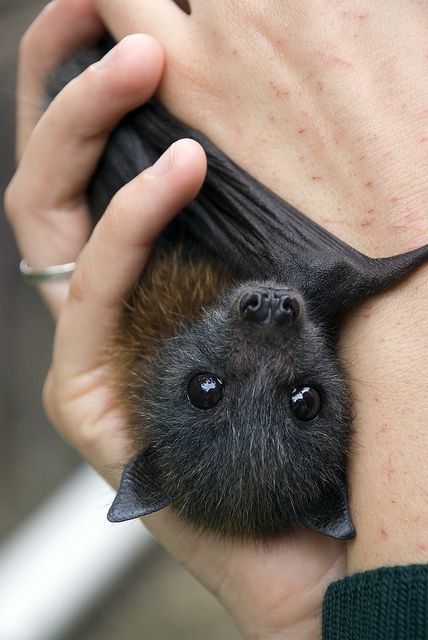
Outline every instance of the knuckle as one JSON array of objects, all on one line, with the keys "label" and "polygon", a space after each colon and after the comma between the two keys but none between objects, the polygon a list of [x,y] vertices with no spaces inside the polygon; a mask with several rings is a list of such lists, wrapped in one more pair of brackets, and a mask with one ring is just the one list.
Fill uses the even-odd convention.
[{"label": "knuckle", "polygon": [[102,92],[99,86],[99,82],[97,76],[91,76],[91,67],[69,81],[67,85],[61,90],[54,101],[52,106],[65,122],[72,124],[73,137],[77,140],[85,142],[97,141],[106,136],[108,128],[102,126],[102,118],[105,107],[105,100],[103,100]]},{"label": "knuckle", "polygon": [[25,58],[27,54],[32,46],[33,40],[33,28],[31,25],[24,33],[19,43],[18,51],[20,59]]},{"label": "knuckle", "polygon": [[78,441],[78,447],[82,452],[83,450],[88,458],[91,458],[100,446],[100,435],[98,431],[94,426],[92,422],[87,421],[83,421],[80,425],[76,433],[76,437]]},{"label": "knuckle", "polygon": [[27,59],[33,63],[37,60],[37,54],[44,50],[49,49],[49,40],[47,37],[46,23],[43,18],[49,10],[54,7],[52,0],[43,8],[21,37],[19,45],[19,57],[22,58]]},{"label": "knuckle", "polygon": [[[69,385],[60,384],[57,377],[54,365],[52,364],[49,370],[44,383],[42,391],[42,403],[46,416],[51,424],[61,435],[65,440],[78,450],[88,452],[96,449],[100,439],[98,431],[94,426],[92,422],[83,418],[71,429],[69,424],[70,410],[70,390]],[[68,419],[64,419],[67,414]]]},{"label": "knuckle", "polygon": [[[127,213],[130,209],[130,201],[128,191],[126,187],[124,187],[113,196],[105,213],[103,220],[103,224],[106,235],[110,237],[114,237],[118,235],[123,236],[123,231],[127,224]],[[133,204],[133,208],[135,208],[135,201]]]},{"label": "knuckle", "polygon": [[56,415],[55,406],[56,404],[54,396],[54,377],[52,368],[50,368],[47,375],[43,386],[42,393],[42,402],[45,413],[51,423],[54,424],[56,420],[55,415]]},{"label": "knuckle", "polygon": [[4,193],[4,202],[3,200],[5,214],[7,219],[12,223],[16,218],[18,214],[18,191],[15,185],[16,185],[15,180],[13,179],[8,185]]},{"label": "knuckle", "polygon": [[123,210],[124,206],[124,201],[123,194],[117,192],[113,197],[110,203],[106,212],[103,220],[107,233],[114,233],[120,230],[123,222],[121,214]]},{"label": "knuckle", "polygon": [[88,278],[85,270],[81,266],[75,270],[70,279],[69,284],[68,298],[71,303],[75,302],[82,303],[86,298],[89,286],[88,285]]},{"label": "knuckle", "polygon": [[20,61],[23,62],[36,59],[35,57],[38,49],[38,40],[39,42],[37,24],[33,23],[34,24],[30,25],[21,38],[18,48],[18,56]]}]

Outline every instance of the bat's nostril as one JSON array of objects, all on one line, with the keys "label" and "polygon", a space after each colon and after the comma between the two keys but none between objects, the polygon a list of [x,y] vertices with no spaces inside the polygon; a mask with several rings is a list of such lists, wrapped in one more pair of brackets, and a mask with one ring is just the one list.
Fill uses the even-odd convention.
[{"label": "bat's nostril", "polygon": [[299,297],[288,290],[267,288],[260,290],[250,289],[243,293],[239,299],[239,313],[243,319],[268,326],[280,326],[291,327],[295,326],[301,315],[302,310]]},{"label": "bat's nostril", "polygon": [[261,298],[260,294],[256,293],[254,293],[249,296],[247,300],[243,306],[244,306],[246,310],[256,310],[260,308],[261,304]]},{"label": "bat's nostril", "polygon": [[262,322],[266,320],[269,313],[269,305],[267,296],[262,294],[261,292],[245,292],[240,299],[239,306],[240,313],[242,317],[255,322]]},{"label": "bat's nostril", "polygon": [[289,326],[293,326],[299,317],[300,313],[300,306],[299,302],[296,297],[288,295],[282,295],[280,297],[273,314],[274,319],[277,324],[288,324]]}]

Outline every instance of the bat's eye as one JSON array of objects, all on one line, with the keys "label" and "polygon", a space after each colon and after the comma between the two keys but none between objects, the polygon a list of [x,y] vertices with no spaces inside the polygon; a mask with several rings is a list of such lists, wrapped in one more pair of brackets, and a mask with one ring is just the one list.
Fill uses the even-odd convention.
[{"label": "bat's eye", "polygon": [[222,398],[224,385],[221,379],[210,373],[201,373],[196,376],[189,382],[187,390],[188,398],[192,405],[200,409],[209,409],[215,406]]},{"label": "bat's eye", "polygon": [[303,387],[296,387],[291,390],[290,399],[290,407],[294,414],[299,420],[306,421],[313,420],[319,414],[321,407],[321,400],[320,395],[317,390],[312,387],[305,386]]}]

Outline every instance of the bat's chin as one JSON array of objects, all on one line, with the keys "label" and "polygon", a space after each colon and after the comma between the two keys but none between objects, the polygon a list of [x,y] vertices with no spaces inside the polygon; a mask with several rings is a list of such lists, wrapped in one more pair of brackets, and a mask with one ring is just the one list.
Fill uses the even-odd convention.
[{"label": "bat's chin", "polygon": [[[259,484],[255,490],[247,486],[244,496],[242,484],[231,486],[225,491],[223,477],[223,487],[217,493],[214,486],[208,487],[211,494],[210,498],[197,491],[192,494],[192,499],[188,501],[179,498],[173,502],[173,508],[193,526],[204,531],[209,531],[222,537],[241,540],[265,540],[278,538],[293,531],[299,524],[304,510],[310,503],[307,496],[303,496],[298,492],[271,490],[264,490]],[[296,507],[302,507],[299,514],[300,509],[296,511]],[[197,501],[200,495],[202,501]]]},{"label": "bat's chin", "polygon": [[210,452],[205,452],[188,470],[186,464],[168,471],[168,480],[176,478],[167,489],[174,492],[173,508],[192,525],[201,530],[210,531],[223,537],[245,540],[265,540],[278,538],[294,530],[302,520],[303,514],[311,510],[313,502],[317,502],[322,492],[320,477],[324,476],[310,452],[287,460],[287,445],[266,428],[264,434],[260,434],[258,445],[254,447],[254,436],[252,432],[238,434],[223,443],[223,451],[214,446]]}]

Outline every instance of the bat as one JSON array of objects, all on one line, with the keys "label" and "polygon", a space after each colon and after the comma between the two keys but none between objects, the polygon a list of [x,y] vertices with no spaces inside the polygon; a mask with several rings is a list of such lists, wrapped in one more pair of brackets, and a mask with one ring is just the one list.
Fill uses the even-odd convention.
[{"label": "bat", "polygon": [[[343,367],[337,355],[337,340],[343,315],[361,300],[392,287],[428,258],[428,245],[398,256],[376,259],[366,256],[347,245],[251,177],[200,133],[177,119],[154,99],[124,118],[111,137],[90,186],[88,197],[95,218],[102,214],[115,192],[149,165],[177,138],[192,137],[204,146],[208,160],[208,174],[199,194],[159,236],[148,264],[124,309],[112,350],[118,392],[127,412],[127,422],[135,453],[123,471],[120,488],[107,516],[111,522],[118,522],[149,514],[169,506],[190,525],[226,538],[270,540],[304,526],[333,538],[348,539],[356,535],[348,510],[346,471],[352,427],[352,402]],[[107,36],[97,46],[79,53],[61,66],[49,79],[47,93],[50,99],[71,79],[99,58],[114,44]]]}]

